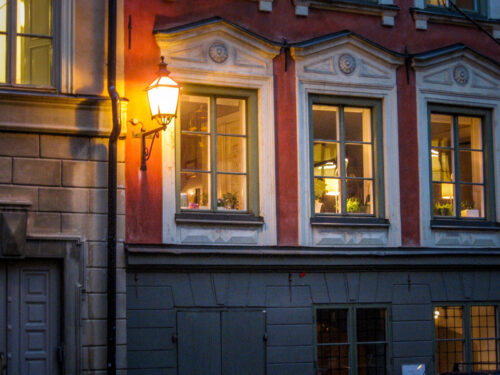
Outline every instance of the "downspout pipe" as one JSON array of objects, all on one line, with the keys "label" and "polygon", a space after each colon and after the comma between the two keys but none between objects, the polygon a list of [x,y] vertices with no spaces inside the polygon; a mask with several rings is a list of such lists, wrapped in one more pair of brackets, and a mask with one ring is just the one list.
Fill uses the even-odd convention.
[{"label": "downspout pipe", "polygon": [[112,107],[112,119],[113,127],[109,138],[108,151],[108,184],[107,231],[107,375],[116,375],[116,260],[117,230],[116,226],[117,222],[117,197],[116,193],[117,185],[117,142],[121,131],[121,127],[119,115],[119,95],[116,89],[116,34],[117,4],[116,0],[108,0],[108,49],[107,70],[108,92],[111,99]]}]

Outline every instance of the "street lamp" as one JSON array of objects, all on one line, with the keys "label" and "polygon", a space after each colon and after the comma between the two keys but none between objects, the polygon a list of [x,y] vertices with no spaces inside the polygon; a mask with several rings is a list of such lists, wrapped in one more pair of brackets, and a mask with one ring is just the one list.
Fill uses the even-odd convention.
[{"label": "street lamp", "polygon": [[[161,127],[148,131],[141,129],[141,165],[140,170],[146,171],[146,162],[150,157],[155,138],[159,137],[158,131],[165,130],[172,119],[176,116],[179,99],[180,86],[173,80],[169,76],[170,73],[167,68],[167,65],[164,61],[163,55],[159,66],[158,77],[144,90],[147,92],[152,118],[157,120]],[[149,147],[146,147],[145,140],[148,135],[152,135],[152,140]],[[138,124],[137,119],[134,124]]]}]

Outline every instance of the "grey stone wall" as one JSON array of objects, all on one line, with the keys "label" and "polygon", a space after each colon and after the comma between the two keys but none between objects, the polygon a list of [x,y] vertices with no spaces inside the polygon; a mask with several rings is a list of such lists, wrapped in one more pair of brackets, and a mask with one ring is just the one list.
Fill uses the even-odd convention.
[{"label": "grey stone wall", "polygon": [[[84,375],[104,374],[106,367],[106,277],[107,251],[106,247],[107,177],[107,139],[96,137],[7,132],[0,132],[0,200],[11,201],[29,201],[31,205],[28,215],[28,235],[37,236],[56,236],[73,235],[81,237],[84,242],[85,260],[86,292],[83,297],[81,316],[82,367]],[[124,141],[118,141],[118,233],[119,249],[118,253],[117,298],[118,329],[117,336],[118,352],[117,350],[118,369],[126,369],[126,339],[125,264],[123,247],[125,223]]]},{"label": "grey stone wall", "polygon": [[[500,299],[500,272],[481,271],[473,272],[330,272],[310,272],[300,277],[298,273],[258,273],[225,272],[210,273],[136,272],[129,270],[127,276],[127,322],[129,375],[177,374],[177,346],[171,341],[172,334],[182,335],[177,330],[176,313],[180,310],[187,311],[241,309],[260,309],[266,311],[266,329],[268,338],[266,343],[267,375],[314,375],[314,306],[334,306],[338,304],[369,304],[378,303],[387,305],[390,313],[390,343],[393,357],[391,375],[401,375],[401,364],[426,363],[428,375],[435,373],[433,336],[434,332],[433,303],[478,301],[497,303]],[[151,356],[151,353],[162,353],[157,357]]]}]

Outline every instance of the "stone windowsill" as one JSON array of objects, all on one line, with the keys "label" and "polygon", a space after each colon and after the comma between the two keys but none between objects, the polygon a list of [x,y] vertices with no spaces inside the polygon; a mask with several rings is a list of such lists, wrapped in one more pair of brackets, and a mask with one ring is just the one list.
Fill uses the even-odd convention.
[{"label": "stone windowsill", "polygon": [[261,226],[265,223],[263,217],[245,213],[218,213],[186,212],[182,212],[175,215],[175,222],[178,224],[188,224],[221,225],[232,225],[255,226]]},{"label": "stone windowsill", "polygon": [[354,217],[338,217],[322,215],[311,217],[310,222],[311,226],[318,226],[341,227],[351,227],[374,228],[388,228],[390,224],[389,220],[380,218],[370,217],[364,217],[360,216]]},{"label": "stone windowsill", "polygon": [[463,231],[471,230],[478,231],[500,231],[500,223],[490,222],[492,221],[476,220],[442,219],[433,219],[430,223],[432,229],[458,230]]}]

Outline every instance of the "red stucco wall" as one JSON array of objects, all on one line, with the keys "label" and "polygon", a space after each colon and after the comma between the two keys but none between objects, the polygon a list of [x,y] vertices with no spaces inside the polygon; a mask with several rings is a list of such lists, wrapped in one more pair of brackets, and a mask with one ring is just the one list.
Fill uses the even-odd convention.
[{"label": "red stucco wall", "polygon": [[[344,30],[350,30],[391,50],[403,53],[406,47],[409,53],[418,53],[458,43],[462,43],[496,60],[500,60],[500,49],[492,40],[474,28],[430,23],[427,31],[416,31],[409,9],[414,3],[409,0],[394,0],[401,9],[395,19],[395,27],[382,27],[380,17],[324,10],[310,9],[308,17],[296,17],[291,1],[285,0],[274,0],[272,13],[258,12],[258,2],[243,0],[180,0],[176,1],[154,0],[125,0],[125,60],[126,96],[130,100],[128,116],[147,120],[150,116],[143,88],[154,78],[160,53],[152,34],[156,16],[163,26],[172,27],[212,17],[219,16],[272,40],[281,42],[285,37],[290,44]],[[294,245],[298,243],[297,157],[294,64],[289,59],[288,72],[284,72],[284,57],[279,55],[274,63],[275,75],[277,188],[278,236],[280,245]],[[131,137],[131,132],[138,129],[128,129],[126,168],[127,229],[126,240],[130,243],[161,243],[162,218],[161,213],[161,154],[160,141],[156,144],[146,172],[139,172],[140,145],[139,140]],[[405,161],[400,168],[402,233],[403,245],[416,245],[420,244],[419,227],[419,202],[417,152],[417,127],[414,76],[412,71],[410,84],[407,83],[405,67],[398,70],[398,112],[400,159]],[[128,46],[128,16],[132,16],[131,47]]]}]

